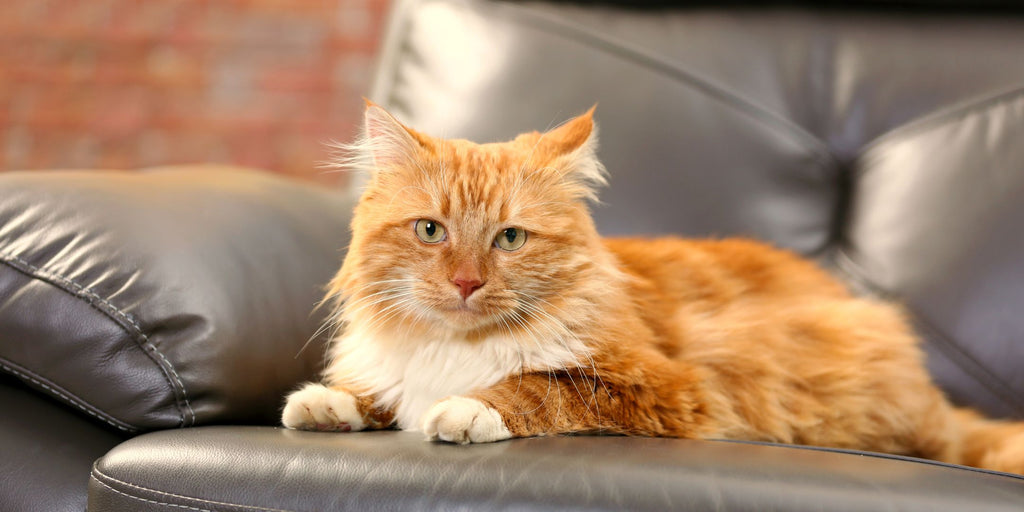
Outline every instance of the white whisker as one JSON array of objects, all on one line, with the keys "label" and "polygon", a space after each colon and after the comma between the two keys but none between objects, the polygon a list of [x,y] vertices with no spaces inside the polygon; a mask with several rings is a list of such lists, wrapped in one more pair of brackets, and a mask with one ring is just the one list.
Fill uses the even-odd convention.
[{"label": "white whisker", "polygon": [[[338,330],[340,329],[342,316],[344,312],[344,302],[342,299],[339,304],[332,313],[327,316],[318,328],[307,340],[300,348],[293,358],[297,359],[314,340],[326,332],[331,332],[327,337],[329,340],[335,338]],[[383,284],[412,282],[416,282],[416,279],[390,279],[371,282],[361,286],[354,291],[358,292],[371,286],[378,286]],[[344,289],[328,294],[316,304],[314,311],[327,301],[341,299],[345,293]],[[378,293],[383,293],[390,290],[386,290]],[[371,296],[378,295],[373,293]]]},{"label": "white whisker", "polygon": [[[551,332],[553,336],[565,349],[570,350],[565,338],[574,337],[574,333],[560,320],[538,306],[528,301],[520,301],[520,307],[524,309],[527,314],[537,319],[539,324]],[[590,363],[590,368],[594,370],[594,379],[593,384],[585,387],[590,389],[592,395],[588,401],[584,396],[571,372],[566,372],[577,393],[589,412],[595,415],[599,423],[601,418],[600,407],[596,394],[596,388],[598,383],[602,386],[610,398],[611,395],[596,369],[596,364],[591,354],[585,353]],[[522,296],[544,304],[554,310],[562,311],[544,299],[520,292]],[[585,369],[577,360],[576,366],[582,380],[587,381]],[[596,411],[591,410],[591,403]]]}]

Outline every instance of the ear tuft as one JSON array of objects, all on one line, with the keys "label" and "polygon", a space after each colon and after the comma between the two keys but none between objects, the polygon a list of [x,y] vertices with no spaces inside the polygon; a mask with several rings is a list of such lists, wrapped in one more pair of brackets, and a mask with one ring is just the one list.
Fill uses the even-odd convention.
[{"label": "ear tuft", "polygon": [[596,108],[596,104],[585,113],[570,120],[542,135],[551,152],[561,156],[564,169],[564,177],[571,186],[578,187],[578,196],[597,202],[597,189],[607,184],[607,174],[604,166],[597,157],[598,137],[598,129],[593,117]]},{"label": "ear tuft", "polygon": [[353,143],[330,143],[333,153],[327,167],[375,173],[395,168],[407,164],[415,158],[417,153],[427,142],[424,137],[405,126],[379,105],[364,97],[365,106],[363,130]]}]

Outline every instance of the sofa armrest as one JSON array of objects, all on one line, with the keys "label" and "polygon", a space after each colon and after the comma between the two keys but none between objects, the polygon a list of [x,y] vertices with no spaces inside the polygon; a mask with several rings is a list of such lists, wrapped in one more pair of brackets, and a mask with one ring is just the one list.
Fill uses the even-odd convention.
[{"label": "sofa armrest", "polygon": [[169,507],[216,511],[259,510],[315,511],[338,510],[442,510],[465,509],[500,510],[887,510],[1017,510],[1024,501],[1024,478],[911,459],[863,453],[827,451],[787,446],[649,438],[601,437],[551,437],[462,446],[426,442],[420,433],[391,431],[344,434],[306,432],[264,427],[205,427],[147,434],[120,444],[95,464],[90,481],[89,510],[95,512],[122,510],[165,510]]},{"label": "sofa armrest", "polygon": [[0,176],[0,373],[6,373],[123,433],[218,423],[277,424],[282,397],[299,382],[311,378],[322,364],[326,336],[319,330],[328,308],[313,311],[327,282],[340,266],[352,208],[351,196],[258,171],[208,166],[190,166],[133,173],[88,171],[6,173]]}]

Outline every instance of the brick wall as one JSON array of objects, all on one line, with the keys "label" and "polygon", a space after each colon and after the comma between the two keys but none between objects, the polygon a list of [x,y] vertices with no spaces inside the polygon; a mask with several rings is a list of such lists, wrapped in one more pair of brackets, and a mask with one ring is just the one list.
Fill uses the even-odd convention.
[{"label": "brick wall", "polygon": [[1,0],[0,5],[0,169],[87,168],[126,168],[187,162],[222,162],[256,166],[325,182],[337,180],[337,174],[325,175],[315,164],[328,156],[321,142],[351,138],[362,110],[361,95],[366,93],[388,1],[384,0]]}]

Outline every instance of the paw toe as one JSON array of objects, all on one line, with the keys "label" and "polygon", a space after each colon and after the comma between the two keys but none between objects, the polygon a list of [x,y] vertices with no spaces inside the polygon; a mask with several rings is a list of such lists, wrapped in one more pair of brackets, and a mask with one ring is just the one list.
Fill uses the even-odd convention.
[{"label": "paw toe", "polygon": [[346,432],[356,430],[361,430],[365,426],[356,405],[355,397],[347,392],[328,388],[319,384],[308,384],[301,389],[289,395],[282,416],[282,424],[288,428],[307,430]]},{"label": "paw toe", "polygon": [[511,434],[505,426],[499,413],[478,400],[464,397],[450,397],[435,404],[424,417],[423,429],[429,440],[437,440],[460,444],[492,442],[510,438]]}]

